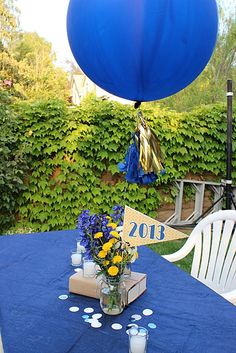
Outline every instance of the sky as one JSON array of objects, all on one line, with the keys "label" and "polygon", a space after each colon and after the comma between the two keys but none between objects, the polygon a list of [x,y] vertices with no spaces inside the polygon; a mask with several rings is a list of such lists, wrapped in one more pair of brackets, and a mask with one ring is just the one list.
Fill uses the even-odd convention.
[{"label": "sky", "polygon": [[[67,39],[66,26],[66,17],[69,0],[16,0],[16,3],[21,13],[20,18],[20,26],[23,31],[36,32],[48,41],[52,43],[53,50],[56,52],[57,58],[57,65],[66,67],[65,64],[66,60],[74,61]],[[226,10],[231,7],[235,0],[220,0]]]}]

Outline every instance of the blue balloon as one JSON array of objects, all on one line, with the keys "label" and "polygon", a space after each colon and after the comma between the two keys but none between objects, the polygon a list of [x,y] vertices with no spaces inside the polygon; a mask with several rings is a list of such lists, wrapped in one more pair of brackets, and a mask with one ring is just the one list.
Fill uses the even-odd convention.
[{"label": "blue balloon", "polygon": [[120,97],[136,101],[150,101],[164,98],[181,90],[190,84],[202,71],[208,62],[213,52],[217,38],[218,20],[216,0],[70,0],[67,17],[67,33],[72,52],[77,62],[86,75],[95,83],[105,90]]}]

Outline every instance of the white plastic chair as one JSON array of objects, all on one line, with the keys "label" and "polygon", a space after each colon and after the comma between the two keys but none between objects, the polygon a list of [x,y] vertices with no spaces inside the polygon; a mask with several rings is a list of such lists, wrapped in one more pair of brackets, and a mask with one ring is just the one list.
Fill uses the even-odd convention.
[{"label": "white plastic chair", "polygon": [[1,336],[1,332],[0,334],[0,353],[4,353],[3,348]]},{"label": "white plastic chair", "polygon": [[166,259],[172,262],[178,261],[190,253],[193,248],[195,248],[191,271],[191,275],[221,295],[226,299],[235,302],[236,298],[236,214],[236,210],[222,210],[209,215],[202,219],[193,230],[186,242],[180,250],[172,254],[162,256]]}]

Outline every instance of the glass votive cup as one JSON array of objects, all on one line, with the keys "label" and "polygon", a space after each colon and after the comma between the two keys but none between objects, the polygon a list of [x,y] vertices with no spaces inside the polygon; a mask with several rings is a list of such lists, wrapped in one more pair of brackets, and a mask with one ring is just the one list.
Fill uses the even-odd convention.
[{"label": "glass votive cup", "polygon": [[129,338],[129,353],[145,353],[148,351],[147,350],[148,330],[146,328],[140,326],[136,327],[132,327],[128,330]]},{"label": "glass votive cup", "polygon": [[124,279],[127,279],[131,277],[131,264],[129,264],[131,263],[127,264],[124,270],[123,275]]},{"label": "glass votive cup", "polygon": [[75,267],[83,266],[82,265],[83,254],[82,252],[77,250],[78,249],[73,249],[75,250],[71,250],[71,265]]},{"label": "glass votive cup", "polygon": [[85,252],[85,248],[82,244],[81,246],[81,242],[82,238],[81,237],[77,237],[79,238],[76,238],[77,248],[77,250],[81,252]]},{"label": "glass votive cup", "polygon": [[86,277],[94,278],[96,273],[96,264],[90,259],[84,258],[83,261],[83,276]]}]

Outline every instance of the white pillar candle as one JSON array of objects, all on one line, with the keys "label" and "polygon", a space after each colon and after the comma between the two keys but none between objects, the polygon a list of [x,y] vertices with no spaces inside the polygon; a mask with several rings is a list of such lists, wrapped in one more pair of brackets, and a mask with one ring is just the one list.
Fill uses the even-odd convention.
[{"label": "white pillar candle", "polygon": [[81,264],[82,259],[82,255],[78,253],[73,254],[71,255],[72,265],[77,266]]},{"label": "white pillar candle", "polygon": [[131,336],[130,339],[130,353],[146,353],[146,336],[145,336],[138,334],[137,335]]},{"label": "white pillar candle", "polygon": [[94,262],[90,261],[84,261],[83,266],[83,272],[85,277],[93,277],[95,274],[95,266],[96,266]]}]

